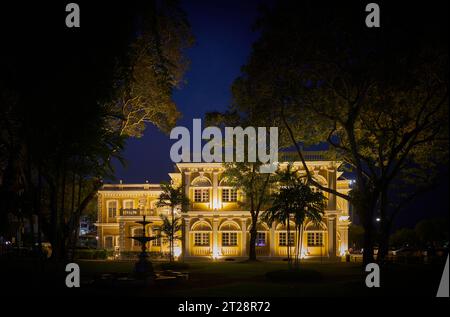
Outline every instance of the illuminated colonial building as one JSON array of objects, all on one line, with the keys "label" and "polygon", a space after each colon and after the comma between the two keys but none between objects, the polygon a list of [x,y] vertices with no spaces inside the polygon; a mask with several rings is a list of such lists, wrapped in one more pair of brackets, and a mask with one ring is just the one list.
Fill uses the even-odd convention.
[{"label": "illuminated colonial building", "polygon": [[[177,163],[175,172],[169,174],[173,184],[182,185],[191,202],[187,212],[179,214],[183,217],[183,228],[175,252],[176,257],[183,253],[185,257],[244,257],[248,255],[249,245],[249,228],[251,224],[250,213],[242,208],[240,203],[245,199],[241,193],[228,185],[222,175],[224,168],[221,163]],[[104,185],[98,194],[98,247],[122,251],[139,251],[138,243],[128,237],[142,235],[142,227],[134,222],[146,215],[147,220],[152,221],[145,230],[147,235],[157,235],[161,221],[160,214],[169,212],[164,208],[157,208],[156,204],[161,191],[159,184],[124,184]],[[342,255],[348,250],[349,207],[347,201],[335,195],[324,193],[328,199],[325,214],[321,225],[306,222],[303,234],[303,256],[319,256],[332,257]],[[291,231],[288,239],[285,226],[280,223],[273,223],[270,227],[266,224],[259,223],[256,244],[257,255],[261,257],[285,257],[287,253],[287,245],[290,239],[292,254],[294,254],[296,235]],[[320,152],[307,152],[306,156],[308,169],[314,174],[315,179],[323,185],[343,193],[349,193],[349,180],[344,179],[341,172],[337,170],[341,162],[333,160],[326,160]],[[150,252],[168,252],[168,246],[164,240],[153,240],[148,246]],[[303,170],[301,162],[293,162],[293,166]],[[280,165],[285,167],[287,162]],[[293,222],[291,228],[295,228]]]}]

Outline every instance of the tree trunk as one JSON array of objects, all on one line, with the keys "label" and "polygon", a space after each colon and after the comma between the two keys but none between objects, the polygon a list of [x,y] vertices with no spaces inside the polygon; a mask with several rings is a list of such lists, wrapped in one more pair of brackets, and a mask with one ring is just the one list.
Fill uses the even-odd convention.
[{"label": "tree trunk", "polygon": [[256,247],[257,227],[257,218],[256,214],[252,213],[252,218],[251,216],[252,222],[250,230],[250,241],[249,256],[249,260],[251,261],[255,261],[257,260],[256,251]]},{"label": "tree trunk", "polygon": [[299,265],[301,260],[303,247],[303,224],[301,224],[299,230],[300,239],[299,244],[299,258],[298,262],[299,261],[298,265]]},{"label": "tree trunk", "polygon": [[365,218],[363,222],[364,232],[363,255],[363,265],[366,265],[374,262],[373,251],[374,251],[373,244],[373,213],[371,212],[367,212],[366,218]]},{"label": "tree trunk", "polygon": [[388,252],[389,239],[390,231],[391,227],[390,222],[387,216],[388,202],[387,187],[384,187],[381,192],[380,212],[380,216],[381,224],[380,222],[379,243],[379,248],[377,256],[377,262],[381,264],[384,260]]},{"label": "tree trunk", "polygon": [[170,246],[169,244],[170,250],[170,262],[173,262],[174,260],[174,230],[175,226],[174,219],[174,208],[176,207],[173,207],[171,211],[171,229]]},{"label": "tree trunk", "polygon": [[291,258],[290,251],[291,247],[290,242],[290,220],[288,216],[286,227],[287,225],[287,237],[286,241],[287,247],[288,265],[289,269],[291,269]]},{"label": "tree trunk", "polygon": [[379,264],[383,264],[388,254],[389,249],[389,245],[391,226],[391,221],[388,220],[390,219],[386,219],[381,223],[379,243],[379,248],[377,256],[377,261]]}]

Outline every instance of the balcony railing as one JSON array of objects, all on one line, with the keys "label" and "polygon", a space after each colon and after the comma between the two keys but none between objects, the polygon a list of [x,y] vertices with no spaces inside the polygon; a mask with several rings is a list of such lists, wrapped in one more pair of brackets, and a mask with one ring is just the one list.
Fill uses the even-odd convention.
[{"label": "balcony railing", "polygon": [[157,211],[156,209],[146,208],[121,208],[120,211],[120,216],[125,216],[133,217],[146,215],[147,216],[155,216],[157,215]]}]

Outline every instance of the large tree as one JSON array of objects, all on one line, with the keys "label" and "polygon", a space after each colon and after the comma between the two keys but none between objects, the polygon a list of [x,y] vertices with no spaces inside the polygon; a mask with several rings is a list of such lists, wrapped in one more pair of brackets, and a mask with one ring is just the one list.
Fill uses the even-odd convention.
[{"label": "large tree", "polygon": [[[2,38],[8,45],[0,52],[0,128],[0,195],[2,224],[7,223],[8,215],[33,219],[30,215],[38,215],[39,229],[51,241],[55,258],[66,257],[68,247],[74,245],[80,216],[94,197],[103,180],[113,178],[113,159],[119,158],[126,138],[141,136],[146,124],[154,124],[166,133],[180,116],[172,99],[173,90],[182,83],[182,77],[187,65],[183,50],[192,43],[189,25],[183,12],[176,1],[133,1],[125,3],[81,3],[81,27],[71,29],[64,27],[64,7],[51,3],[30,5],[25,13],[17,4],[7,12],[2,10],[1,22]],[[23,21],[13,32],[2,32],[11,29],[8,25],[17,20]]]},{"label": "large tree", "polygon": [[[257,23],[261,36],[254,45],[250,58],[233,86],[234,103],[228,114],[236,114],[252,120],[254,126],[269,123],[280,127],[280,138],[282,145],[295,147],[308,176],[308,183],[350,201],[361,218],[365,230],[364,263],[373,262],[374,223],[376,213],[380,215],[382,227],[386,236],[389,227],[387,213],[389,196],[393,183],[401,182],[407,171],[414,167],[420,167],[429,172],[438,168],[434,161],[444,164],[448,159],[448,76],[448,53],[441,19],[437,18],[426,24],[410,24],[410,16],[416,16],[419,12],[403,12],[393,5],[383,4],[383,28],[370,30],[358,16],[364,17],[364,4],[346,3],[321,5],[310,2],[296,2],[286,1],[278,4],[271,10],[264,11]],[[346,165],[351,167],[356,177],[356,185],[349,196],[320,185],[309,171],[301,151],[301,145],[314,144],[324,140]],[[420,11],[427,21],[426,11]]]},{"label": "large tree", "polygon": [[259,172],[259,168],[261,164],[249,162],[237,162],[235,163],[224,163],[225,169],[223,176],[227,183],[243,193],[245,199],[239,203],[250,212],[251,223],[250,228],[250,237],[249,260],[254,262],[257,258],[256,253],[257,224],[259,220],[260,213],[266,209],[269,198],[270,200],[269,194],[271,178],[272,174],[268,173],[264,174]]}]

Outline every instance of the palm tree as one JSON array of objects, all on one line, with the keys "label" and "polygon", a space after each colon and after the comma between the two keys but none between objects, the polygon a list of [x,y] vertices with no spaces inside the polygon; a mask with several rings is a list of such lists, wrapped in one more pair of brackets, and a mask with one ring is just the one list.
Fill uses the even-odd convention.
[{"label": "palm tree", "polygon": [[297,240],[295,263],[298,267],[299,264],[299,257],[302,253],[303,243],[303,232],[304,224],[307,219],[317,224],[321,222],[324,213],[325,205],[325,198],[321,192],[316,192],[309,186],[301,182],[296,183],[291,190],[292,190],[294,197],[294,203],[295,207],[293,211],[293,216],[297,234],[301,238]]},{"label": "palm tree", "polygon": [[183,213],[186,209],[186,207],[189,203],[189,200],[184,193],[183,187],[181,186],[176,187],[172,184],[166,183],[161,183],[162,192],[159,197],[157,204],[158,207],[170,207],[170,218],[164,215],[160,215],[163,221],[163,225],[161,231],[165,233],[169,242],[170,255],[169,258],[170,262],[172,262],[174,258],[174,242],[177,238],[176,236],[177,232],[181,229],[181,217],[175,215],[175,210],[180,209]]},{"label": "palm tree", "polygon": [[170,254],[169,259],[171,263],[174,258],[174,244],[176,240],[181,240],[181,234],[179,234],[182,228],[182,223],[180,215],[170,219],[167,215],[161,214],[160,216],[163,222],[160,228],[157,238],[162,238],[169,243],[170,249]]},{"label": "palm tree", "polygon": [[297,241],[295,259],[295,264],[299,265],[299,255],[301,254],[303,241],[303,228],[304,222],[308,219],[316,223],[321,222],[325,207],[325,198],[322,193],[313,191],[309,186],[305,184],[303,178],[298,175],[298,171],[293,171],[290,164],[285,170],[280,170],[276,171],[279,189],[272,194],[272,207],[268,208],[262,215],[262,219],[271,225],[275,220],[285,224],[287,232],[287,244],[288,264],[291,268],[291,259],[290,250],[291,246],[290,239],[290,220],[292,219],[295,224],[295,231],[297,235]]}]

